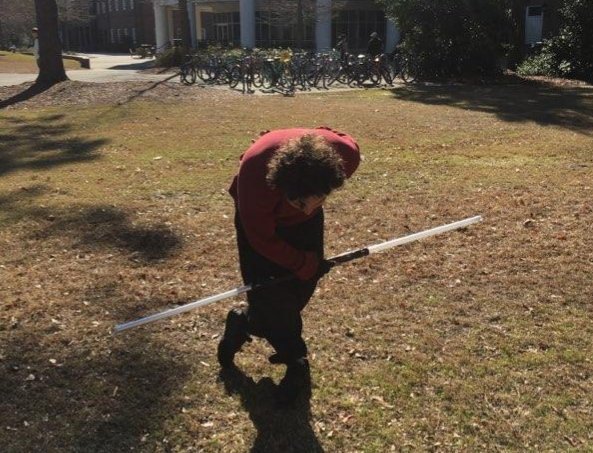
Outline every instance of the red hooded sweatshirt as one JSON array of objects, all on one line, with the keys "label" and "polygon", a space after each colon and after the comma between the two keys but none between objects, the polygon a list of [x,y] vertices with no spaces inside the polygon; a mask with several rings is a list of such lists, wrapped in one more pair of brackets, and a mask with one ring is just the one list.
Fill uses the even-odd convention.
[{"label": "red hooded sweatshirt", "polygon": [[315,253],[295,249],[276,234],[276,227],[294,225],[305,221],[315,216],[321,207],[308,215],[290,205],[281,190],[271,188],[266,182],[267,166],[272,155],[290,139],[298,138],[306,134],[322,135],[342,158],[346,177],[350,178],[359,165],[360,159],[359,146],[353,138],[346,134],[323,127],[317,129],[295,128],[271,131],[257,139],[242,156],[238,173],[233,180],[229,192],[235,201],[244,230],[251,246],[259,253],[273,262],[289,270],[303,280],[311,279],[317,271],[318,259]]}]

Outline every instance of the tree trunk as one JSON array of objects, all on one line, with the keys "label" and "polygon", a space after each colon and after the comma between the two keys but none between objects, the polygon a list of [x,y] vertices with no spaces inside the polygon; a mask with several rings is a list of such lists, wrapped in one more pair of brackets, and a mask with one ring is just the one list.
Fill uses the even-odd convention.
[{"label": "tree trunk", "polygon": [[35,0],[35,6],[37,21],[39,32],[39,74],[35,83],[42,85],[52,85],[67,80],[62,58],[62,52],[58,32],[58,10],[55,0]]},{"label": "tree trunk", "polygon": [[178,2],[181,18],[181,26],[182,34],[181,38],[183,43],[183,46],[188,49],[192,47],[191,37],[190,26],[189,14],[187,6],[187,0],[180,0]]},{"label": "tree trunk", "polygon": [[511,0],[511,47],[508,58],[509,60],[509,65],[511,69],[515,69],[517,65],[521,62],[524,56],[524,40],[525,38],[524,33],[525,21],[524,17],[525,13],[525,2],[518,0]]}]

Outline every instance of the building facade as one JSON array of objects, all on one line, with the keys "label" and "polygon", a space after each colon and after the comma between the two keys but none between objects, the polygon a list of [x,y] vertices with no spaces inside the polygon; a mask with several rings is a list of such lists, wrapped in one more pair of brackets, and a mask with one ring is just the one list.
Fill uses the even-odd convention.
[{"label": "building facade", "polygon": [[88,52],[96,50],[95,46],[94,19],[95,16],[93,0],[79,0],[61,3],[59,10],[59,22],[58,33],[64,51],[77,51]]},{"label": "building facade", "polygon": [[[334,47],[340,35],[345,34],[348,40],[349,50],[354,51],[366,49],[370,34],[376,31],[385,43],[386,51],[392,51],[399,40],[399,33],[395,24],[386,17],[384,12],[373,0],[311,0],[302,2],[303,6],[299,11],[296,0],[188,0],[187,4],[193,46],[198,47],[212,43],[250,48],[259,47],[300,47],[324,51]],[[181,37],[181,30],[175,26],[179,8],[177,0],[153,0],[154,8],[156,42],[157,48],[162,49],[175,39]]]},{"label": "building facade", "polygon": [[95,43],[97,50],[116,52],[126,52],[142,44],[155,44],[154,8],[151,0],[95,0]]},{"label": "building facade", "polygon": [[560,18],[559,9],[561,5],[561,0],[546,0],[545,2],[541,0],[525,0],[524,11],[519,21],[523,26],[523,43],[527,46],[533,47],[541,44],[544,39],[548,39],[555,35],[560,27]]}]

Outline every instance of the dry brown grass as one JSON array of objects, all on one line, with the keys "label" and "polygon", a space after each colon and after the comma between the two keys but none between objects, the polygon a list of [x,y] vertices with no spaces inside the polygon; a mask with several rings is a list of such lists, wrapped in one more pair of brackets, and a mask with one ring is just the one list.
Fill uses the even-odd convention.
[{"label": "dry brown grass", "polygon": [[[10,52],[0,51],[0,73],[6,73],[23,74],[36,73],[38,72],[38,68],[34,58],[32,55],[18,54],[14,54]],[[64,65],[66,70],[72,70],[81,69],[80,63],[76,61],[68,59],[64,59]]]},{"label": "dry brown grass", "polygon": [[[406,89],[300,96],[295,98],[200,95],[199,100],[174,103],[136,100],[119,105],[13,110],[0,114],[0,301],[0,443],[6,451],[265,451],[534,451],[585,450],[593,448],[593,329],[591,324],[593,139],[593,91],[589,88],[558,89],[534,86],[464,87],[420,86]],[[230,396],[219,379],[214,351],[229,301],[113,337],[113,325],[239,285],[232,224],[232,203],[225,191],[244,147],[260,129],[323,124],[347,131],[359,139],[365,159],[354,178],[328,202],[326,227],[328,255],[482,213],[485,223],[362,260],[332,271],[305,312],[305,332],[311,352],[314,384],[311,401],[289,411],[274,411],[270,395],[283,370],[266,363],[269,347],[257,340],[237,358],[246,376]]]}]

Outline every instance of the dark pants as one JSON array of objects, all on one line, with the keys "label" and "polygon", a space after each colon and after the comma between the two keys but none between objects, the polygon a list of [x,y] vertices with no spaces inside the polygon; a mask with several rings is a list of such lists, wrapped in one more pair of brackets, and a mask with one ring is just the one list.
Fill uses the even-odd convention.
[{"label": "dark pants", "polygon": [[[246,310],[249,334],[264,338],[272,345],[281,361],[287,363],[307,355],[307,348],[302,337],[302,325],[301,312],[312,296],[317,284],[317,280],[302,281],[295,278],[291,280],[264,288],[254,290],[247,293],[248,306]],[[265,281],[272,277],[285,276],[289,271],[274,263],[255,251],[248,242],[237,212],[235,218],[240,265],[243,281],[247,284]],[[324,242],[323,234],[324,224],[324,217],[322,209],[316,216],[303,223],[294,226],[277,228],[277,234],[296,249],[317,252],[322,259]]]}]

